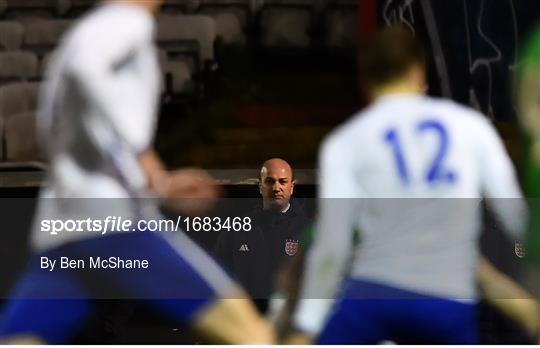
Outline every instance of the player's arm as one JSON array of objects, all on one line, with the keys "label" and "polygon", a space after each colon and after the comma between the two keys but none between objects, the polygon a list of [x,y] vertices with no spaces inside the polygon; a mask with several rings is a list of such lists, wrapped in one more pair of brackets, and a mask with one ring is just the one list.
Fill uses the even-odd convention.
[{"label": "player's arm", "polygon": [[481,259],[477,271],[477,276],[480,287],[487,301],[503,313],[514,320],[527,330],[531,337],[537,337],[540,333],[540,320],[538,312],[538,302],[533,299],[532,295],[504,274],[496,269],[494,266],[485,259]]},{"label": "player's arm", "polygon": [[169,192],[170,182],[171,179],[163,163],[153,149],[151,149],[141,153],[138,157],[139,163],[145,174],[148,182],[148,187],[162,197],[166,197],[170,196]]},{"label": "player's arm", "polygon": [[528,217],[526,205],[520,188],[518,182],[514,167],[498,134],[494,127],[486,120],[479,120],[478,130],[475,134],[480,140],[480,146],[476,149],[479,168],[481,185],[483,192],[488,204],[505,227],[505,231],[516,240],[522,240]]},{"label": "player's arm", "polygon": [[293,320],[295,328],[304,333],[306,337],[313,337],[319,333],[330,309],[333,304],[333,299],[341,283],[348,259],[354,225],[354,218],[357,213],[357,199],[363,196],[355,179],[354,160],[357,156],[353,156],[349,148],[342,146],[331,139],[323,145],[320,157],[319,186],[320,194],[318,214],[313,243],[307,254],[305,271],[300,292],[300,300]]},{"label": "player's arm", "polygon": [[203,170],[191,168],[175,170],[169,173],[154,150],[150,149],[141,153],[138,157],[139,163],[146,175],[149,188],[163,198],[165,207],[172,210],[181,212],[190,215],[199,215],[204,213],[210,209],[214,204],[216,198],[219,194],[219,190],[211,176]]}]

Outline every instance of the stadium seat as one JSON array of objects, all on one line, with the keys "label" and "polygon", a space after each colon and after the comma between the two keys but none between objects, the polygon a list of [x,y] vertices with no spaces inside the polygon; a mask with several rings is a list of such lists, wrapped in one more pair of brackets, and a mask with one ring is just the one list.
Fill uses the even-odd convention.
[{"label": "stadium seat", "polygon": [[161,13],[178,14],[187,12],[190,8],[192,8],[197,5],[197,4],[196,0],[164,0],[160,10]]},{"label": "stadium seat", "polygon": [[357,36],[359,31],[358,26],[358,0],[333,0],[324,11],[324,22],[325,32],[323,40],[324,46],[331,48],[350,48],[355,46],[357,40]]},{"label": "stadium seat", "polygon": [[23,112],[25,113],[18,114],[4,120],[5,141],[6,147],[5,152],[7,161],[39,161],[43,159],[43,157],[37,145],[36,132],[36,121],[34,112]]},{"label": "stadium seat", "polygon": [[166,91],[167,86],[166,85],[166,73],[168,62],[168,55],[166,51],[162,49],[158,49],[158,58],[160,70],[162,74],[160,75],[162,76],[161,81],[161,90],[162,92]]},{"label": "stadium seat", "polygon": [[[0,161],[3,161],[5,156],[4,145],[5,141],[4,136],[5,133],[4,128],[4,120],[1,116],[0,119]],[[1,317],[0,319],[0,326],[1,324]]]},{"label": "stadium seat", "polygon": [[46,75],[46,72],[49,64],[53,56],[53,52],[51,52],[44,54],[44,55],[40,61],[39,66],[39,72],[38,70],[39,77],[43,79]]},{"label": "stadium seat", "polygon": [[0,118],[8,118],[14,115],[29,111],[36,110],[40,83],[36,82],[18,82],[0,86]]},{"label": "stadium seat", "polygon": [[[162,91],[174,94],[183,94],[191,91],[190,88],[192,80],[192,75],[193,71],[189,59],[187,60],[183,57],[169,58],[166,51],[160,49],[159,54],[159,64],[164,77],[162,80]],[[170,75],[171,81],[167,82],[167,75]],[[166,86],[169,82],[171,86]]]},{"label": "stadium seat", "polygon": [[26,83],[14,83],[2,86],[0,86],[0,118],[6,118],[16,114],[24,112],[28,110],[28,104],[26,96]]},{"label": "stadium seat", "polygon": [[183,55],[181,51],[178,55],[174,52],[169,53],[164,49],[159,49],[159,61],[161,70],[164,71],[168,60],[183,60],[187,65],[189,69],[190,73],[195,73],[197,68],[196,63],[194,59],[191,55]]},{"label": "stadium seat", "polygon": [[232,9],[224,10],[213,8],[207,8],[202,13],[212,17],[216,24],[216,36],[221,39],[224,44],[246,44],[246,39],[245,29],[246,27],[246,16],[241,9]]},{"label": "stadium seat", "polygon": [[21,19],[24,18],[47,17],[61,16],[66,13],[70,5],[70,0],[5,0],[5,4],[6,4],[3,15],[4,17]]},{"label": "stadium seat", "polygon": [[37,78],[38,68],[38,58],[34,53],[22,51],[11,51],[7,52],[0,52],[0,84],[13,81],[23,81]]},{"label": "stadium seat", "polygon": [[19,50],[22,45],[24,30],[23,26],[19,22],[13,21],[0,21],[0,51]]},{"label": "stadium seat", "polygon": [[215,22],[211,17],[202,15],[162,15],[158,16],[158,42],[162,48],[168,51],[177,51],[190,46],[193,47],[193,41],[199,46],[199,54],[202,61],[214,60],[214,45],[216,38],[216,26]]},{"label": "stadium seat", "polygon": [[316,1],[302,0],[266,0],[260,12],[260,18],[261,44],[266,47],[295,48],[307,48],[311,43],[311,38],[309,34],[310,29],[314,24],[316,11],[318,8]]},{"label": "stadium seat", "polygon": [[73,21],[67,20],[51,20],[41,19],[43,20],[29,21],[25,24],[25,32],[23,45],[25,49],[32,50],[39,54],[44,54],[53,50],[58,43],[64,33],[71,25]]},{"label": "stadium seat", "polygon": [[158,52],[158,57],[160,68],[163,72],[168,60],[167,52],[163,49],[159,49]]},{"label": "stadium seat", "polygon": [[208,15],[215,19],[216,25],[217,36],[220,37],[225,44],[244,44],[246,41],[246,29],[250,23],[251,16],[250,16],[253,5],[251,1],[247,0],[199,0],[200,4],[197,13]]},{"label": "stadium seat", "polygon": [[173,94],[182,94],[186,93],[191,92],[190,88],[192,85],[192,76],[188,64],[184,60],[179,59],[175,60],[168,60],[163,73],[172,75],[172,90]]},{"label": "stadium seat", "polygon": [[40,82],[28,82],[26,87],[27,89],[26,93],[28,105],[29,110],[37,110],[39,98],[39,96],[41,84]]}]

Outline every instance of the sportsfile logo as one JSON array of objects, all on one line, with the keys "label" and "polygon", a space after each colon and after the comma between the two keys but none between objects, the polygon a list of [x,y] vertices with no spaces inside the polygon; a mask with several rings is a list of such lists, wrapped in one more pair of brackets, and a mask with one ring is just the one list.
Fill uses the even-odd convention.
[{"label": "sportsfile logo", "polygon": [[47,219],[41,220],[40,228],[42,232],[50,233],[50,235],[57,235],[64,232],[97,232],[103,235],[110,231],[122,232],[145,231],[155,232],[162,231],[178,231],[180,226],[181,219],[180,215],[177,220],[140,220],[134,221],[117,216],[108,216],[104,219],[94,219],[90,218],[82,219],[68,219],[64,220],[60,219]]}]

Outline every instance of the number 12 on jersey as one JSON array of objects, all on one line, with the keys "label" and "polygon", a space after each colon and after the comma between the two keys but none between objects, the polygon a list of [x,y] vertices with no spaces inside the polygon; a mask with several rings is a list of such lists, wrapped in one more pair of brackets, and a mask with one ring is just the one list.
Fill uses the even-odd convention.
[{"label": "number 12 on jersey", "polygon": [[[417,124],[414,135],[421,136],[428,132],[434,133],[438,138],[438,145],[427,171],[424,175],[423,180],[430,185],[441,183],[446,183],[453,184],[456,180],[456,174],[452,171],[444,167],[445,158],[448,153],[449,145],[449,140],[448,133],[443,124],[435,120],[426,120]],[[402,184],[408,186],[411,182],[411,177],[404,153],[406,149],[403,149],[399,133],[395,128],[391,128],[384,133],[384,140],[391,148],[394,158],[396,167]]]}]

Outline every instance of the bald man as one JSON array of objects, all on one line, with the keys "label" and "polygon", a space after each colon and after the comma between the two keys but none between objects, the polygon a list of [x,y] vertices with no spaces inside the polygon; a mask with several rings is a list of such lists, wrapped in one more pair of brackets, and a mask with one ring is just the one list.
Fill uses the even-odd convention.
[{"label": "bald man", "polygon": [[279,158],[274,158],[266,161],[261,168],[260,174],[259,191],[263,199],[263,210],[272,210],[284,213],[290,208],[290,200],[294,190],[295,182],[291,166],[284,160]]},{"label": "bald man", "polygon": [[294,191],[295,181],[292,168],[285,160],[278,158],[273,158],[265,161],[260,171],[259,191],[262,197],[262,204],[256,206],[252,211],[253,227],[250,231],[242,230],[238,232],[232,231],[225,231],[220,235],[217,245],[216,253],[222,261],[232,272],[246,289],[249,295],[256,300],[257,306],[261,312],[265,312],[267,308],[267,300],[275,290],[275,279],[278,271],[285,261],[297,254],[299,247],[299,236],[309,223],[306,213],[291,197]]}]

